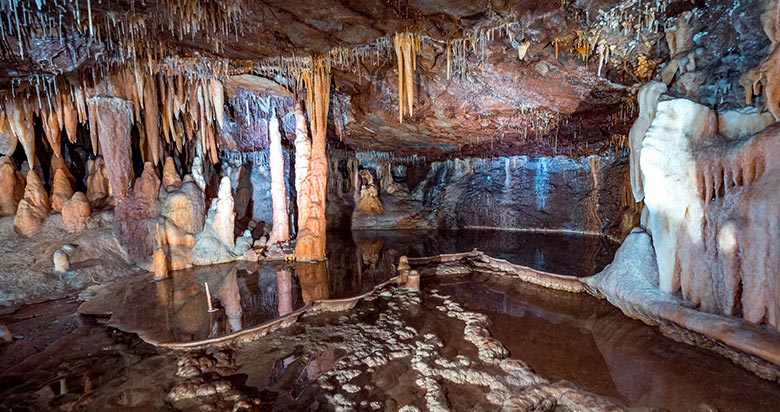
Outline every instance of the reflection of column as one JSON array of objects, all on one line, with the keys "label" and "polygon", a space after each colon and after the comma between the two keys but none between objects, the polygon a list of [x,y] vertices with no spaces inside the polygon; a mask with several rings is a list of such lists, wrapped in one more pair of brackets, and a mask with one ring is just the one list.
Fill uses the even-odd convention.
[{"label": "reflection of column", "polygon": [[290,270],[280,270],[276,272],[277,281],[278,303],[278,315],[281,316],[285,315],[293,311],[292,281],[292,276]]},{"label": "reflection of column", "polygon": [[232,333],[242,329],[242,311],[240,291],[238,284],[236,271],[234,268],[229,275],[225,277],[222,284],[217,292],[216,296],[220,301],[225,311]]},{"label": "reflection of column", "polygon": [[164,338],[169,340],[170,336],[168,333],[171,329],[171,314],[173,311],[173,292],[172,288],[173,282],[171,279],[166,280],[162,280],[154,283],[156,289],[156,293],[160,309],[161,307],[164,313],[165,328],[164,330],[166,334]]},{"label": "reflection of column", "polygon": [[301,287],[303,299],[306,303],[317,300],[328,299],[330,295],[329,293],[327,267],[326,262],[310,262],[312,263],[300,262],[296,262],[296,269]]}]

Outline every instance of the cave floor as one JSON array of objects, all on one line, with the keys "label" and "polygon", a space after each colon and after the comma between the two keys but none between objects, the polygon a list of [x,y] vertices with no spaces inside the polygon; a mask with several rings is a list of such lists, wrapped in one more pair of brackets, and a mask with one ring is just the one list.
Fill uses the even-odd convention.
[{"label": "cave floor", "polygon": [[[669,340],[649,326],[627,318],[610,305],[589,296],[552,291],[491,274],[477,272],[444,276],[424,276],[435,272],[435,268],[423,268],[422,291],[414,292],[392,286],[379,290],[349,311],[308,314],[295,324],[248,343],[197,351],[173,351],[146,344],[139,337],[104,326],[105,319],[77,315],[78,295],[3,309],[0,319],[18,339],[0,347],[0,410],[400,410],[494,410],[503,405],[512,410],[572,410],[575,404],[594,410],[610,410],[610,401],[627,410],[710,411],[770,411],[780,404],[780,387],[755,376],[708,351]],[[509,353],[477,331],[484,326]]]}]

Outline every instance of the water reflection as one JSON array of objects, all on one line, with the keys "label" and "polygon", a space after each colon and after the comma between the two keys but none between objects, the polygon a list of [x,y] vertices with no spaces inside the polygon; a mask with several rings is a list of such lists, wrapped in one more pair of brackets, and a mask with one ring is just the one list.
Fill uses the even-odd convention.
[{"label": "water reflection", "polygon": [[476,273],[468,278],[432,278],[425,287],[436,287],[471,310],[487,314],[493,324],[489,331],[510,351],[511,356],[528,362],[536,372],[554,381],[563,379],[594,393],[609,397],[636,410],[667,410],[685,412],[716,411],[774,411],[780,403],[780,391],[775,384],[761,379],[712,352],[675,342],[661,335],[656,329],[629,318],[607,303],[588,296],[545,290],[533,285]]},{"label": "water reflection", "polygon": [[[354,242],[360,251],[364,270],[373,271],[383,268],[384,260],[395,258],[395,263],[402,254],[411,257],[429,256],[447,253],[467,252],[475,248],[497,258],[507,260],[513,263],[553,273],[577,276],[589,276],[599,272],[611,261],[619,244],[601,236],[566,233],[550,233],[465,229],[445,231],[363,231],[330,233],[328,239],[329,245]],[[334,254],[329,251],[329,257],[333,262]]]},{"label": "water reflection", "polygon": [[[484,231],[433,232],[362,232],[328,233],[328,260],[323,262],[289,264],[282,262],[263,264],[238,263],[218,265],[174,272],[170,278],[152,283],[146,275],[112,286],[109,293],[96,297],[86,304],[83,313],[113,314],[111,323],[122,330],[139,333],[147,341],[160,343],[187,342],[222,336],[256,326],[289,313],[312,301],[352,297],[364,293],[393,275],[393,268],[401,255],[420,256],[467,251],[476,247],[493,256],[542,269],[562,273],[589,274],[603,266],[612,255],[611,245],[600,238],[569,235]],[[209,313],[205,284],[212,293],[212,304],[217,310]]]}]

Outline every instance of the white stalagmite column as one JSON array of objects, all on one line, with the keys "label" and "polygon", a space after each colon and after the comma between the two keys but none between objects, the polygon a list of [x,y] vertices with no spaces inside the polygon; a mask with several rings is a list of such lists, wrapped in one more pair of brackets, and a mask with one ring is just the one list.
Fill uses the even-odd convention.
[{"label": "white stalagmite column", "polygon": [[288,211],[287,210],[287,198],[284,177],[284,160],[281,141],[280,125],[276,114],[272,113],[269,125],[270,155],[269,158],[271,181],[271,192],[273,211],[273,227],[270,240],[274,243],[288,241],[290,236]]},{"label": "white stalagmite column", "polygon": [[308,136],[306,124],[306,118],[300,103],[296,103],[294,115],[296,120],[295,139],[295,185],[296,193],[301,194],[301,183],[308,173],[309,159],[311,152],[311,142]]}]

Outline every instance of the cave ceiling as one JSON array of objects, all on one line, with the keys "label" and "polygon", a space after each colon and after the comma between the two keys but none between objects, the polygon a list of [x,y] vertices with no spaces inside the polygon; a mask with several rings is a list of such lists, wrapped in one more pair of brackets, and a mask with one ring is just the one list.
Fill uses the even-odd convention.
[{"label": "cave ceiling", "polygon": [[[689,2],[585,1],[438,1],[322,0],[316,1],[266,0],[198,1],[184,0],[36,0],[5,3],[2,7],[3,42],[0,53],[0,90],[19,89],[32,80],[85,73],[98,78],[106,67],[124,64],[157,66],[169,61],[214,61],[229,67],[218,75],[258,75],[285,83],[282,57],[318,55],[330,56],[333,75],[329,137],[333,143],[355,149],[435,156],[540,153],[577,155],[625,144],[625,136],[636,113],[632,92],[652,75],[663,54],[661,20],[673,9],[691,7]],[[398,122],[398,74],[391,36],[401,32],[415,33],[421,43],[415,71],[415,113]]]}]

